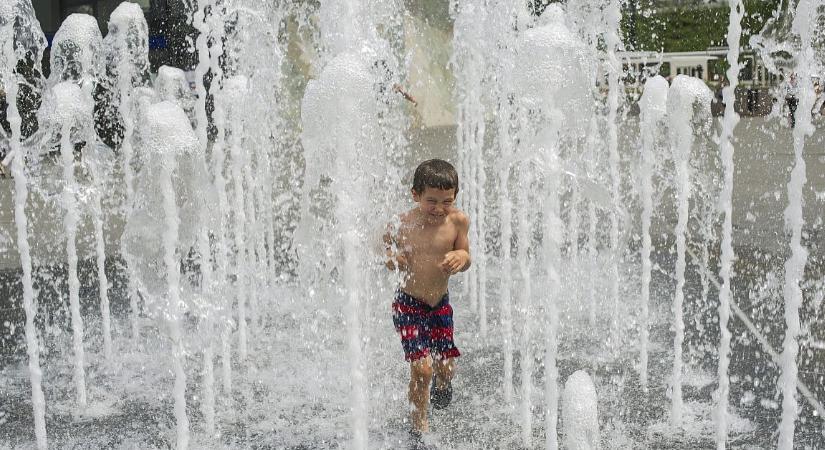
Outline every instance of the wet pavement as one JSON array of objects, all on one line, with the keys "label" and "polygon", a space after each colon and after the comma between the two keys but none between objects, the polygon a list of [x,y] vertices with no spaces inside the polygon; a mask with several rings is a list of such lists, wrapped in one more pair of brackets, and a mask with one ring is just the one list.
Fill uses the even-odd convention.
[{"label": "wet pavement", "polygon": [[[711,287],[703,300],[700,262],[689,256],[686,285],[685,422],[677,426],[669,423],[669,382],[673,358],[670,304],[675,286],[672,227],[676,220],[665,196],[654,220],[654,267],[651,312],[650,388],[645,393],[638,380],[639,237],[630,232],[622,268],[622,303],[607,305],[607,256],[584,261],[577,274],[565,267],[565,287],[550,287],[536,272],[532,292],[559,291],[562,310],[558,363],[561,383],[575,370],[586,369],[593,377],[597,388],[603,448],[713,448],[715,427],[712,412],[717,358],[716,289]],[[332,292],[311,294],[299,286],[282,285],[261,293],[260,329],[251,341],[253,355],[246,366],[235,355],[232,394],[218,393],[218,434],[210,436],[203,430],[201,352],[207,340],[193,318],[188,327],[187,398],[193,448],[345,448],[349,446],[350,377],[346,346],[343,301]],[[93,269],[85,276],[82,294],[88,330],[86,342],[90,407],[81,413],[74,405],[71,378],[70,330],[61,291],[49,286],[66,282],[61,270],[44,271],[36,286],[48,318],[41,319],[49,444],[58,448],[169,448],[175,444],[175,428],[171,396],[173,382],[168,338],[150,319],[145,319],[140,340],[128,336],[122,284],[113,265],[111,277],[115,282],[112,294],[116,351],[114,361],[101,361]],[[733,299],[777,351],[781,349],[784,326],[782,302],[782,276],[788,241],[782,228],[790,154],[790,130],[760,118],[743,120],[738,129],[734,199],[734,243],[736,255]],[[514,360],[515,403],[507,406],[502,391],[503,364],[497,278],[489,279],[490,335],[482,339],[458,279],[453,286],[457,342],[462,350],[452,407],[431,413],[432,448],[521,448],[519,409],[520,360],[535,357],[532,401],[533,433],[532,448],[544,447],[544,310],[538,300],[529,317],[517,315],[515,324],[532,319],[534,332],[526,351],[518,345]],[[370,448],[403,448],[409,443],[406,394],[407,368],[390,320],[391,282],[378,276],[378,287],[367,289],[362,320],[369,401]],[[758,340],[736,317],[732,319],[730,448],[775,448],[782,399],[776,387],[779,370]],[[802,333],[798,375],[820,402],[825,402],[825,305],[825,265],[822,214],[825,197],[825,157],[820,130],[809,143],[804,241],[811,252],[803,286]],[[35,448],[30,395],[19,327],[7,311],[0,369],[0,448]],[[825,448],[825,423],[802,398],[795,440],[797,448]],[[429,149],[415,155],[442,156],[452,153],[450,128],[412,139]],[[10,305],[17,303],[17,284],[1,282]],[[589,301],[600,312],[594,325],[585,318]],[[702,240],[694,231],[688,244],[699,255]],[[718,273],[718,250],[710,257],[710,272]],[[632,123],[621,129],[633,137]],[[635,177],[629,156],[627,173]],[[499,267],[494,257],[488,267]],[[513,293],[521,292],[519,279]],[[718,248],[718,239],[708,245]]]}]

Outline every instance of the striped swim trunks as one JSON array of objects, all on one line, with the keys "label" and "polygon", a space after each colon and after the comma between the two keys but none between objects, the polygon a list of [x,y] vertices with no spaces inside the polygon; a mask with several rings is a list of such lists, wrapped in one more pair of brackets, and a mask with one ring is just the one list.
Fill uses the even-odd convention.
[{"label": "striped swim trunks", "polygon": [[432,355],[439,359],[446,359],[460,356],[460,352],[453,342],[453,312],[449,302],[449,296],[446,292],[440,302],[434,306],[429,305],[398,289],[392,306],[393,312],[393,322],[396,330],[400,335],[406,361],[414,361]]}]

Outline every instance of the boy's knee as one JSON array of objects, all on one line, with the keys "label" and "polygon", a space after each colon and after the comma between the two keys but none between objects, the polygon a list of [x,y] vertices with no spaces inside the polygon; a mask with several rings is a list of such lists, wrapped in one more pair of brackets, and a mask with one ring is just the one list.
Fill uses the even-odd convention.
[{"label": "boy's knee", "polygon": [[451,381],[454,375],[455,369],[455,365],[453,357],[448,359],[438,360],[434,361],[433,365],[435,376],[438,381],[440,386]]},{"label": "boy's knee", "polygon": [[437,372],[450,371],[454,370],[455,362],[455,358],[446,358],[444,359],[435,360],[433,364],[435,369]]},{"label": "boy's knee", "polygon": [[431,358],[427,357],[414,361],[411,365],[413,378],[417,381],[428,381],[432,378],[433,374],[433,366]]},{"label": "boy's knee", "polygon": [[439,368],[452,368],[455,364],[455,358],[445,358],[443,359],[438,359],[434,360],[434,365],[438,367]]}]

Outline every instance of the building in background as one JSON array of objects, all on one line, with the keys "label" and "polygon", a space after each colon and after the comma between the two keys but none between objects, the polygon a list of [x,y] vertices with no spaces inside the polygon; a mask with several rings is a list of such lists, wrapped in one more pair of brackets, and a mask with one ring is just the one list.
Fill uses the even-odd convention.
[{"label": "building in background", "polygon": [[[726,59],[728,49],[724,47],[713,47],[703,51],[679,52],[620,52],[619,57],[623,64],[624,80],[627,91],[632,97],[641,95],[645,80],[649,77],[657,74],[665,77],[669,80],[678,75],[685,75],[701,79],[717,94],[712,109],[714,114],[722,114],[724,106],[721,102],[721,89],[728,84],[725,72],[728,66]],[[783,81],[782,75],[770,73],[757,53],[749,48],[742,48],[739,61],[741,65],[736,93],[736,110],[741,115],[765,115],[771,112],[775,99],[777,86]]]}]

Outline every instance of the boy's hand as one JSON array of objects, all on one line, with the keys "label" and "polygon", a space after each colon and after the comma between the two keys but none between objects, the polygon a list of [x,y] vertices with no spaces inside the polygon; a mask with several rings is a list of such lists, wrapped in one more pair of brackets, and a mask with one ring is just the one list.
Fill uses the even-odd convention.
[{"label": "boy's hand", "polygon": [[401,255],[389,255],[385,262],[385,266],[390,270],[396,270],[396,266],[399,271],[407,271],[407,262],[405,257]]},{"label": "boy's hand", "polygon": [[469,259],[469,254],[463,250],[455,250],[447,253],[439,266],[444,273],[451,274],[457,273],[463,270],[468,266]]},{"label": "boy's hand", "polygon": [[397,246],[394,234],[394,227],[391,223],[387,225],[387,230],[382,238],[385,250],[385,266],[390,270],[395,271],[396,267],[400,271],[406,271],[408,266],[406,258],[397,251]]}]

